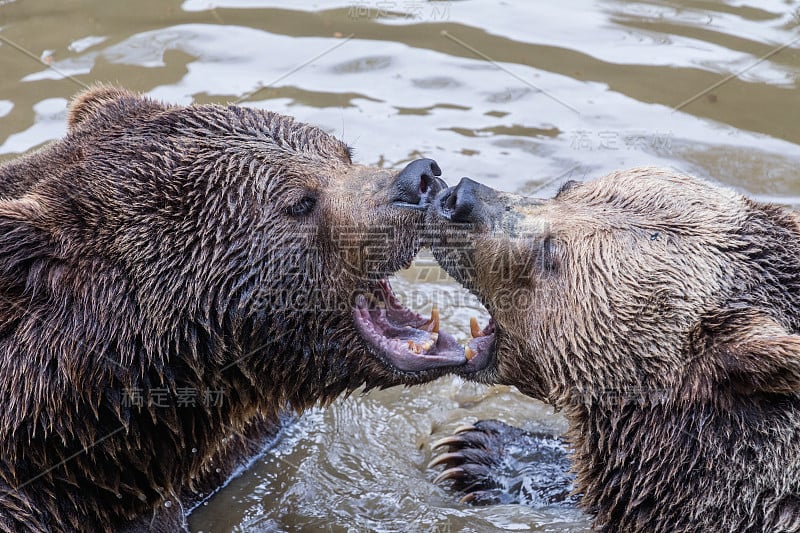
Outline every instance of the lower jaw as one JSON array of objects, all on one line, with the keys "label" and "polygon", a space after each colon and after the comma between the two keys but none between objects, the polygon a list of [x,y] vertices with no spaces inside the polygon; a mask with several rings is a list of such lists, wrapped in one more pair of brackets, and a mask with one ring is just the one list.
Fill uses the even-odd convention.
[{"label": "lower jaw", "polygon": [[456,367],[466,362],[463,350],[451,335],[439,330],[438,312],[434,307],[429,320],[401,305],[387,280],[379,280],[374,286],[370,296],[362,295],[357,296],[353,313],[354,325],[369,348],[377,357],[397,371],[410,374],[446,368]]},{"label": "lower jaw", "polygon": [[363,294],[358,296],[353,311],[354,325],[371,351],[388,366],[397,371],[409,374],[436,371],[438,375],[448,372],[466,375],[484,370],[494,358],[494,321],[480,332],[474,319],[471,326],[474,337],[465,350],[451,335],[439,330],[438,310],[433,310],[429,320],[401,305],[387,280],[379,280],[373,284],[369,297]]},{"label": "lower jaw", "polygon": [[455,370],[456,374],[470,379],[478,377],[479,374],[483,375],[488,370],[492,367],[495,359],[496,345],[495,333],[492,333],[472,340],[468,344],[465,353],[468,359],[467,363]]}]

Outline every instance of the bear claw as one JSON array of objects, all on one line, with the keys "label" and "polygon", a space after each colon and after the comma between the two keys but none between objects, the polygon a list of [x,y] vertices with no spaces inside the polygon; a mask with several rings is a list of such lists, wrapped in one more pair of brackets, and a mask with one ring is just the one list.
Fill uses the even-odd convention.
[{"label": "bear claw", "polygon": [[511,503],[515,503],[509,495],[498,489],[493,489],[491,490],[481,490],[468,493],[459,499],[459,504],[472,505],[491,505]]},{"label": "bear claw", "polygon": [[454,434],[459,434],[467,432],[475,431],[476,427],[470,424],[466,424],[464,425],[459,426],[454,430]]},{"label": "bear claw", "polygon": [[494,420],[486,420],[458,427],[453,435],[432,442],[432,450],[445,449],[428,463],[428,468],[445,467],[434,479],[435,485],[450,480],[452,489],[462,493],[461,503],[477,505],[520,503],[535,507],[564,504],[574,505],[578,499],[570,494],[574,477],[571,473],[567,453],[560,439],[548,435],[531,433]]},{"label": "bear claw", "polygon": [[428,469],[431,469],[437,466],[457,460],[462,458],[462,454],[455,452],[447,452],[439,455],[429,462],[427,466]]},{"label": "bear claw", "polygon": [[456,435],[452,435],[435,441],[431,444],[431,449],[434,450],[446,446],[454,446],[459,445],[464,443],[465,441]]},{"label": "bear claw", "polygon": [[464,475],[464,470],[458,467],[452,467],[454,468],[449,468],[441,472],[434,480],[434,484],[438,484],[446,480],[451,479],[461,479]]}]

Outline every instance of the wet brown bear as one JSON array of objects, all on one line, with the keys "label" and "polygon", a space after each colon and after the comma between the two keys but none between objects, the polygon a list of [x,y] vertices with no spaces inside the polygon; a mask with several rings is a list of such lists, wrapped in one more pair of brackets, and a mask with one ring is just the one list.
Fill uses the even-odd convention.
[{"label": "wet brown bear", "polygon": [[[552,199],[525,198],[498,192],[467,179],[439,195],[432,210],[443,231],[434,251],[443,267],[482,299],[494,320],[468,345],[472,378],[485,382],[509,384],[564,411],[568,421],[576,492],[598,531],[702,531],[725,532],[800,531],[800,218],[788,208],[756,202],[730,190],[674,172],[647,168],[618,172],[584,184],[569,183]],[[446,441],[452,452],[438,461],[451,467],[447,475],[473,491],[487,489],[487,479],[475,474],[508,436],[497,424],[481,424]]]},{"label": "wet brown bear", "polygon": [[[280,410],[300,410],[360,386],[379,387],[424,381],[465,360],[451,337],[438,331],[438,324],[395,305],[389,284],[381,279],[410,263],[418,248],[418,228],[430,198],[443,187],[433,160],[416,160],[400,173],[352,164],[349,148],[321,130],[274,113],[232,106],[169,106],[116,88],[98,87],[78,97],[71,107],[67,137],[0,167],[0,455],[0,531],[175,530],[182,527],[189,502],[226,475],[275,430]],[[390,357],[400,371],[382,362]]]}]

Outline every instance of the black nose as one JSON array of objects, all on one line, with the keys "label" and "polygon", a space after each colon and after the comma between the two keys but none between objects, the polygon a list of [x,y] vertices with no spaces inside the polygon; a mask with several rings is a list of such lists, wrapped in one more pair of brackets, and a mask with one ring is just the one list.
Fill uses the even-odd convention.
[{"label": "black nose", "polygon": [[394,193],[392,200],[393,204],[397,206],[418,209],[426,209],[436,195],[448,185],[439,177],[442,173],[438,164],[433,159],[418,159],[408,164],[398,175],[393,185]]},{"label": "black nose", "polygon": [[441,216],[457,223],[476,223],[483,222],[488,213],[490,205],[486,202],[496,197],[497,191],[465,177],[455,186],[449,188],[442,192],[436,200],[436,207]]}]

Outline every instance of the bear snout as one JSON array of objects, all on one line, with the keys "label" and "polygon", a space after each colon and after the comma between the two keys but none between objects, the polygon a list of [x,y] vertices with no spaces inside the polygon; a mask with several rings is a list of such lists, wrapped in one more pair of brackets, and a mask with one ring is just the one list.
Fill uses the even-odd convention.
[{"label": "bear snout", "polygon": [[408,164],[397,176],[393,184],[394,193],[392,197],[392,202],[395,206],[420,210],[425,210],[440,191],[448,186],[440,177],[442,172],[438,164],[432,159],[418,159]]},{"label": "bear snout", "polygon": [[498,192],[469,178],[465,177],[456,185],[441,192],[434,203],[434,208],[439,216],[454,223],[479,224],[487,224],[492,220],[498,198]]}]

